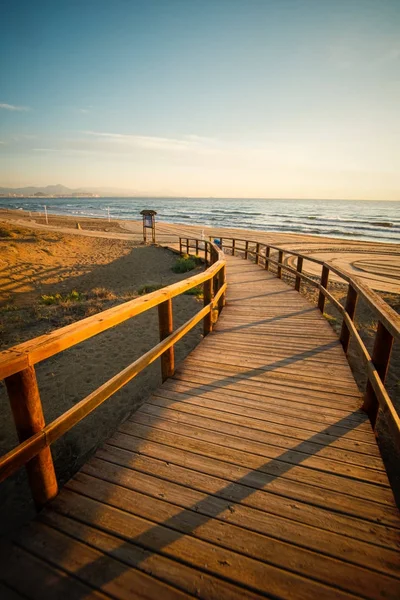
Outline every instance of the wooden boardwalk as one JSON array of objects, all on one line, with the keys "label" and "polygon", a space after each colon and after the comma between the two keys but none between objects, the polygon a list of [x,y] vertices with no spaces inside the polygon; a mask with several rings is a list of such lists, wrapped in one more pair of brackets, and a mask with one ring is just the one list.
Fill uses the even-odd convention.
[{"label": "wooden boardwalk", "polygon": [[279,279],[246,261],[228,256],[227,274],[228,280],[227,304],[214,330],[146,403],[134,414],[63,489],[57,498],[34,521],[13,536],[13,540],[3,545],[0,566],[0,598],[58,599],[63,598],[153,598],[157,600],[197,597],[216,600],[266,597],[300,599],[400,598],[400,520],[370,424],[359,409],[361,398],[337,337],[317,309]]}]

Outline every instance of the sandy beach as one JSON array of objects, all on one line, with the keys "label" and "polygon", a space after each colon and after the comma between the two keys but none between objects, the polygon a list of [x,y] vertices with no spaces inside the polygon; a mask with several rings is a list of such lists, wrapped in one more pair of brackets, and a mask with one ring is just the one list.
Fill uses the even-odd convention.
[{"label": "sandy beach", "polygon": [[[391,243],[353,240],[302,234],[269,232],[230,228],[215,228],[199,225],[177,225],[168,223],[158,222],[156,227],[157,235],[157,243],[165,245],[175,245],[178,236],[186,236],[201,237],[202,232],[207,236],[228,238],[233,237],[263,242],[304,253],[321,260],[328,261],[365,281],[371,288],[379,291],[399,293],[400,285],[400,245]],[[49,223],[46,224],[44,215],[18,210],[0,210],[0,218],[18,225],[27,224],[36,230],[53,230],[87,237],[91,236],[131,241],[138,244],[143,240],[141,221],[133,221],[93,219],[83,217],[78,220],[72,217],[55,215],[48,215]],[[306,273],[320,275],[318,266],[308,262],[305,266]],[[77,230],[78,222],[81,229]]]},{"label": "sandy beach", "polygon": [[[177,255],[162,246],[177,246],[177,236],[209,236],[263,241],[289,249],[294,249],[326,261],[330,261],[362,279],[381,294],[396,310],[400,311],[400,247],[394,244],[353,241],[302,235],[157,223],[157,247],[143,246],[142,225],[140,221],[111,221],[96,219],[76,219],[51,215],[47,225],[43,215],[3,210],[0,214],[0,351],[137,296],[142,286],[164,286],[184,278],[189,274],[175,274],[171,269]],[[153,310],[72,348],[38,365],[37,374],[46,421],[54,419],[158,342],[157,309]],[[52,447],[60,483],[67,480],[119,423],[128,417],[160,383],[160,368],[157,361]],[[2,484],[0,515],[8,515],[0,526],[8,528],[21,519],[29,519],[33,512],[24,469]],[[0,453],[6,452],[17,443],[5,389],[3,383],[0,392]],[[180,296],[174,300],[174,317],[176,327],[184,322],[199,309],[199,301],[192,296]],[[176,346],[176,361],[181,361],[201,339],[201,327],[198,326]],[[362,306],[358,318],[364,329],[366,342],[371,338],[376,325]],[[392,386],[396,388],[400,358],[397,348],[393,358]],[[328,307],[327,313],[333,327],[339,329],[340,321]],[[341,298],[346,294],[337,281],[333,280],[336,295]],[[305,270],[312,274],[320,274],[310,262]],[[314,291],[305,289],[305,293],[312,299]],[[354,356],[354,369],[357,376],[357,356]],[[60,295],[59,301],[43,301]]]}]

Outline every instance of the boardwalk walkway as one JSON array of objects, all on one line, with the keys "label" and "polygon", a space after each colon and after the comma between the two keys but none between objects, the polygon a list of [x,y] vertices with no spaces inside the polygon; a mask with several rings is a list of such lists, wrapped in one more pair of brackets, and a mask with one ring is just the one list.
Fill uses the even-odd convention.
[{"label": "boardwalk walkway", "polygon": [[228,256],[228,302],[215,329],[156,392],[82,468],[38,519],[16,534],[11,545],[4,548],[0,566],[0,597],[41,599],[68,598],[153,598],[157,600],[198,597],[214,600],[271,597],[301,599],[400,598],[400,521],[370,424],[359,409],[360,395],[336,335],[314,307],[280,280],[247,261]]}]

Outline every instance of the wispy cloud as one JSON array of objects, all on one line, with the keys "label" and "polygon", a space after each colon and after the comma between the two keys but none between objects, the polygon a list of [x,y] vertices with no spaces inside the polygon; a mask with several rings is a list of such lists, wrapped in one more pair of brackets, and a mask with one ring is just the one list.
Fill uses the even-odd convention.
[{"label": "wispy cloud", "polygon": [[28,111],[31,109],[28,107],[24,106],[20,106],[4,103],[0,103],[0,109],[2,109],[12,111]]},{"label": "wispy cloud", "polygon": [[88,131],[83,131],[85,135],[96,137],[100,140],[107,142],[111,142],[144,149],[171,151],[194,151],[205,152],[216,151],[219,143],[217,139],[198,136],[196,135],[186,135],[181,138],[171,138],[155,136],[149,136],[126,134],[104,132]]}]

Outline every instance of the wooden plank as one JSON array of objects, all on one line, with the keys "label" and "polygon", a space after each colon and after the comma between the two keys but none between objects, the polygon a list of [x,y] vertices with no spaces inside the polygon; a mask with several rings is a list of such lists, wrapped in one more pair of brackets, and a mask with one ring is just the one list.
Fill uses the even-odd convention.
[{"label": "wooden plank", "polygon": [[0,578],[3,583],[9,586],[24,597],[33,600],[70,600],[76,598],[84,598],[89,597],[98,600],[106,600],[109,596],[98,591],[75,578],[67,576],[65,572],[55,568],[21,548],[15,545],[3,543],[0,552]]},{"label": "wooden plank", "polygon": [[[361,410],[354,413],[346,412],[344,407],[330,408],[328,402],[324,405],[323,399],[317,403],[314,398],[304,398],[302,403],[297,398],[299,397],[270,392],[263,397],[261,393],[242,391],[231,386],[225,388],[223,396],[218,388],[204,382],[200,387],[196,382],[180,379],[175,379],[169,381],[163,388],[155,391],[154,396],[170,397],[170,394],[175,394],[183,401],[197,401],[201,404],[203,399],[212,399],[212,407],[219,409],[219,404],[227,404],[230,411],[239,414],[247,414],[250,409],[256,418],[274,423],[291,424],[286,418],[295,420],[297,429],[319,432],[322,425],[336,427],[338,432],[351,438],[352,431],[356,428],[357,432],[365,432],[361,438],[357,434],[356,438],[371,443],[376,449],[376,443],[372,435],[366,419]],[[346,422],[336,426],[336,422],[344,418],[346,416]]]},{"label": "wooden plank", "polygon": [[129,567],[137,568],[152,576],[194,596],[200,597],[209,600],[220,600],[221,598],[255,600],[261,598],[258,594],[233,585],[228,582],[192,567],[136,545],[128,540],[121,544],[121,539],[78,521],[71,519],[60,513],[53,511],[45,511],[40,517],[42,521],[78,540],[95,548],[106,555],[110,555],[124,563]]},{"label": "wooden plank", "polygon": [[222,460],[218,457],[211,456],[172,446],[159,441],[154,441],[117,432],[108,442],[107,446],[116,447],[132,453],[137,453],[161,460],[167,464],[174,464],[190,468],[205,474],[220,477],[238,484],[247,486],[259,490],[267,489],[271,493],[293,500],[303,502],[339,513],[365,519],[372,523],[380,523],[400,529],[398,510],[389,494],[383,504],[370,497],[360,497],[356,499],[352,496],[346,494],[336,488],[328,490],[315,486],[310,482],[298,481],[294,478],[285,478],[263,472],[259,469],[238,465]]},{"label": "wooden plank", "polygon": [[[212,437],[204,430],[198,430],[196,437],[177,434],[173,429],[179,429],[182,433],[182,427],[174,427],[172,422],[168,422],[168,427],[162,421],[159,428],[155,427],[155,419],[143,418],[142,414],[133,422],[123,424],[120,429],[121,433],[137,438],[157,442],[207,457],[214,457],[223,462],[260,472],[271,478],[280,478],[309,485],[332,492],[339,487],[341,492],[356,498],[368,497],[373,501],[387,505],[393,505],[393,499],[391,489],[384,486],[375,485],[371,482],[353,479],[296,464],[288,453],[288,463],[279,455],[275,458],[270,458],[243,450],[236,449],[235,445],[239,443],[239,439],[234,441],[234,446],[230,447],[208,441]],[[153,426],[148,425],[151,421]]]},{"label": "wooden plank", "polygon": [[[330,406],[335,407],[336,405],[345,404],[345,398],[347,397],[348,407],[353,411],[359,410],[361,404],[360,400],[362,395],[357,391],[348,391],[346,387],[338,390],[333,387],[328,390],[323,384],[317,385],[308,384],[308,382],[293,380],[288,376],[284,377],[274,376],[270,373],[265,374],[258,369],[251,373],[251,377],[245,377],[246,373],[246,368],[238,373],[236,368],[228,367],[228,365],[215,364],[202,371],[198,376],[199,370],[194,363],[190,363],[190,359],[186,359],[185,363],[179,366],[174,375],[174,379],[181,380],[188,378],[192,382],[194,377],[201,377],[203,382],[212,382],[212,386],[222,388],[228,385],[233,384],[238,387],[244,384],[248,389],[252,388],[287,391],[301,396],[305,395],[311,398],[324,398],[330,401]],[[266,379],[269,383],[266,387]]]},{"label": "wooden plank", "polygon": [[[34,522],[29,525],[23,535],[15,535],[15,538],[22,547],[47,562],[84,582],[91,587],[120,600],[131,600],[133,591],[136,598],[144,598],[157,600],[161,597],[171,600],[189,598],[186,594],[134,568],[130,568],[125,564],[86,545],[41,522]],[[69,495],[66,490],[61,494],[64,498]],[[56,499],[54,503],[57,507],[60,501]],[[59,597],[54,589],[54,597]]]},{"label": "wooden plank", "polygon": [[[344,480],[341,484],[343,488],[356,490],[361,482],[370,484],[371,483],[390,489],[386,473],[320,457],[297,450],[303,447],[302,442],[292,448],[286,449],[240,437],[232,432],[237,432],[237,428],[228,424],[224,427],[222,423],[218,423],[218,432],[215,432],[215,424],[213,429],[206,429],[201,426],[189,424],[191,416],[171,410],[168,420],[164,414],[163,418],[139,411],[130,419],[120,426],[120,430],[128,434],[133,431],[136,424],[152,427],[151,436],[156,436],[158,431],[179,434],[179,444],[185,436],[184,443],[199,442],[197,443],[207,442],[215,449],[226,451],[227,455],[231,454],[231,459],[235,456],[239,459],[238,451],[244,452],[272,462],[277,462],[280,468],[284,470],[292,468],[288,464],[300,470],[306,468],[309,472],[305,476],[316,482],[329,481],[329,476],[341,476],[351,478],[351,482]],[[204,422],[199,416],[193,421]],[[375,489],[373,493],[379,496],[379,492]],[[226,429],[232,433],[226,433]]]},{"label": "wooden plank", "polygon": [[[383,572],[398,577],[400,572],[400,556],[397,549],[384,550],[369,543],[368,544],[331,532],[325,532],[301,523],[292,521],[246,506],[202,493],[194,490],[192,484],[185,486],[165,481],[161,483],[158,478],[135,470],[120,468],[117,474],[114,465],[94,459],[85,465],[83,472],[70,482],[69,487],[96,499],[97,495],[96,490],[88,491],[92,484],[97,485],[96,478],[108,483],[105,487],[101,484],[103,490],[108,490],[111,483],[151,497],[152,501],[141,500],[139,496],[132,495],[131,511],[145,518],[154,514],[159,515],[164,508],[163,503],[167,502],[198,514],[243,528],[328,556],[363,567]],[[142,509],[141,504],[146,504],[146,508]]]},{"label": "wooden plank", "polygon": [[[251,435],[253,439],[264,440],[280,447],[288,448],[301,442],[304,452],[316,453],[320,456],[325,456],[352,463],[367,466],[383,471],[384,469],[381,458],[378,453],[372,453],[369,446],[365,446],[365,454],[359,451],[360,443],[341,444],[340,433],[335,434],[330,426],[323,428],[317,433],[313,435],[308,431],[299,429],[289,424],[285,427],[272,427],[266,424],[264,420],[260,420],[248,415],[243,409],[238,415],[230,411],[216,410],[211,401],[199,405],[195,402],[174,401],[169,397],[165,397],[160,394],[151,397],[141,409],[152,414],[160,414],[160,409],[185,413],[207,418],[215,426],[215,421],[237,425],[246,429],[243,436]],[[205,421],[202,426],[206,427]]]},{"label": "wooden plank", "polygon": [[[302,439],[306,435],[315,437],[323,443],[330,442],[335,446],[375,456],[380,456],[379,450],[373,437],[368,429],[361,429],[359,425],[366,421],[357,421],[358,414],[353,417],[336,411],[331,414],[321,415],[321,409],[314,411],[307,411],[307,404],[287,403],[289,408],[285,411],[285,405],[281,408],[279,399],[265,397],[265,403],[255,394],[249,394],[242,396],[240,392],[228,391],[223,396],[210,386],[198,393],[196,386],[191,394],[191,384],[182,385],[178,382],[172,382],[168,388],[163,388],[154,392],[153,398],[165,398],[172,402],[176,401],[197,406],[201,406],[236,415],[252,416],[263,423],[263,427],[272,433]],[[347,421],[339,425],[335,423],[345,416]],[[323,430],[329,426],[329,438],[324,434]],[[331,440],[331,433],[337,436],[336,440]],[[359,435],[354,438],[354,427]]]},{"label": "wooden plank", "polygon": [[[146,537],[154,537],[156,528],[159,538],[164,534],[164,528],[172,529],[180,534],[189,546],[199,539],[217,547],[218,553],[226,551],[248,558],[288,571],[292,571],[303,577],[308,577],[348,592],[361,593],[372,599],[383,589],[397,600],[396,593],[400,593],[400,582],[399,575],[400,557],[397,552],[380,548],[376,550],[370,545],[354,541],[348,543],[339,536],[330,535],[330,552],[335,553],[335,543],[337,556],[346,556],[346,562],[339,560],[334,561],[322,551],[322,539],[319,546],[320,552],[312,552],[301,545],[303,541],[301,527],[297,528],[298,534],[297,543],[288,544],[268,535],[268,517],[246,508],[233,507],[226,502],[191,493],[186,501],[183,489],[179,505],[167,502],[168,488],[166,483],[163,488],[163,499],[110,483],[96,477],[80,474],[68,483],[68,488],[99,502],[103,502],[140,518],[150,521],[153,530],[141,537],[140,542],[146,545]],[[135,487],[146,488],[145,482],[138,477]],[[313,530],[313,542],[318,545],[319,530]],[[363,560],[365,567],[359,565]],[[72,495],[71,502],[76,501]],[[363,550],[362,559],[359,553]]]},{"label": "wooden plank", "polygon": [[[217,552],[213,550],[215,542],[236,542],[232,536],[225,536],[221,531],[228,526],[217,527],[215,520],[207,530],[207,535],[202,536],[202,520],[200,515],[191,514],[183,531],[179,531],[179,524],[172,516],[168,517],[167,504],[162,502],[164,510],[156,516],[153,511],[151,520],[132,514],[131,493],[123,488],[118,488],[110,499],[114,506],[106,505],[86,496],[80,495],[68,490],[54,502],[58,511],[84,522],[92,521],[91,515],[95,510],[97,527],[126,540],[134,541],[149,550],[158,551],[162,550],[166,556],[179,560],[249,589],[263,593],[280,597],[289,597],[289,591],[296,588],[296,597],[310,599],[318,593],[325,598],[345,598],[350,600],[350,595],[339,589],[330,587],[290,571],[283,570],[274,565],[219,546]],[[100,479],[96,483],[96,495],[100,496]],[[267,555],[269,548],[268,544],[262,544],[261,548]],[[393,592],[397,589],[396,582],[390,578]],[[146,502],[141,502],[139,507],[145,509]],[[87,489],[88,493],[93,493],[94,483],[92,489]],[[386,581],[385,575],[380,575],[381,579]],[[257,541],[255,533],[253,543]],[[212,544],[207,538],[213,538]],[[391,593],[388,589],[389,598]]]},{"label": "wooden plank", "polygon": [[[104,462],[112,464],[115,477],[121,472],[114,465],[120,466],[157,477],[159,492],[163,487],[165,481],[179,484],[226,500],[233,503],[249,506],[270,514],[324,530],[397,550],[399,543],[400,531],[386,526],[332,511],[300,501],[294,502],[284,497],[270,492],[268,486],[263,489],[258,489],[190,468],[187,464],[183,466],[141,454],[135,454],[117,447],[105,444],[83,468],[83,472],[95,472],[87,469],[99,469],[98,464]],[[120,484],[125,480],[121,475]]]}]

